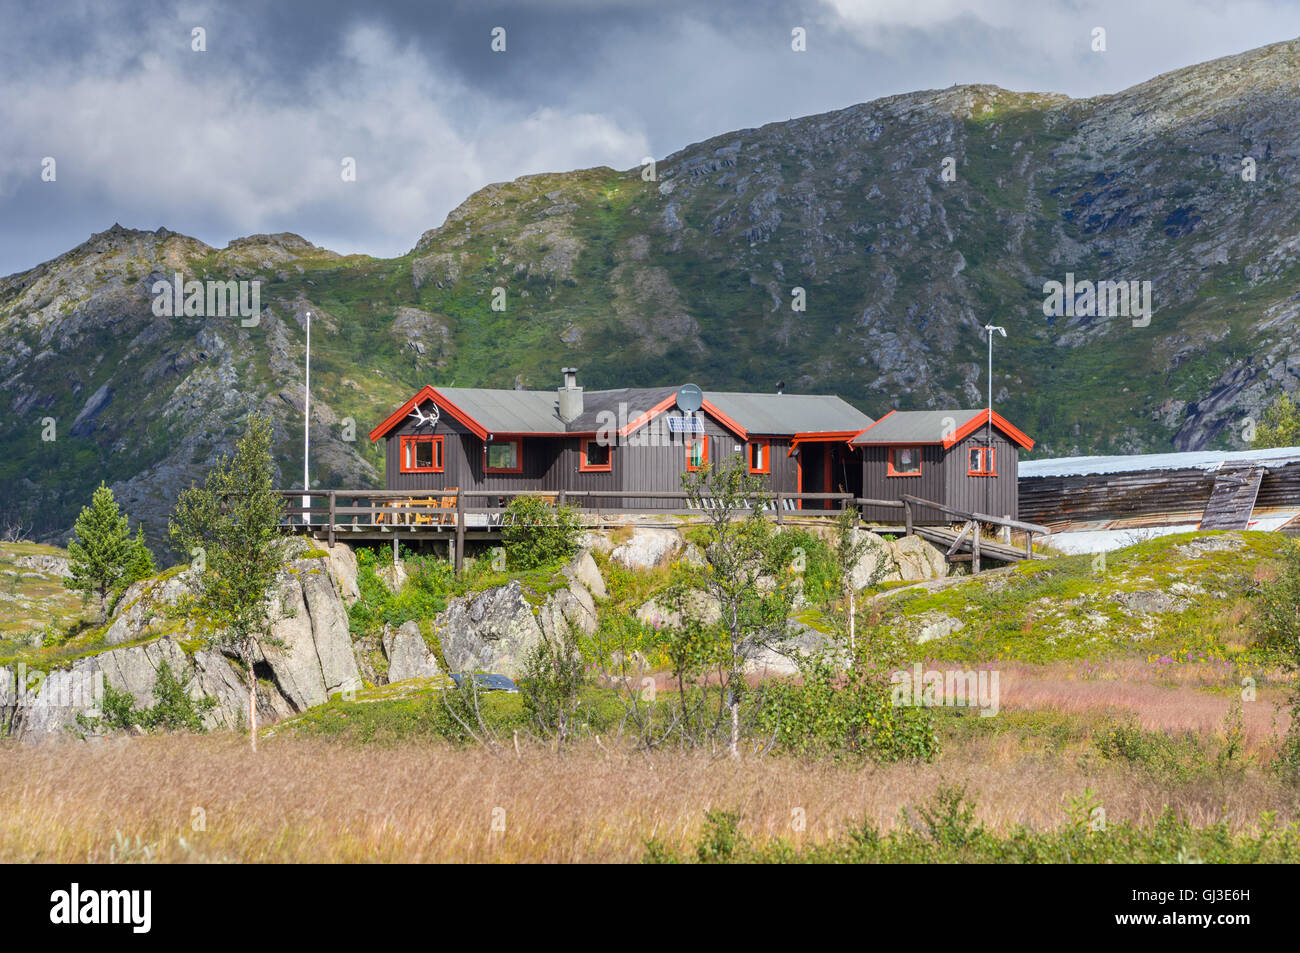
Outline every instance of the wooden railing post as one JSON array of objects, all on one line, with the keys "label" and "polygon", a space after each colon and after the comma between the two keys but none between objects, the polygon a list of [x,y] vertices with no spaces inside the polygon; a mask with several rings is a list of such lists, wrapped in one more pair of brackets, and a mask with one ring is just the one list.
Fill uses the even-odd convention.
[{"label": "wooden railing post", "polygon": [[909,536],[913,534],[913,513],[910,501],[904,501],[905,515],[905,535]]},{"label": "wooden railing post", "polygon": [[454,571],[457,576],[461,573],[463,567],[465,532],[465,521],[464,492],[458,490],[456,500],[456,530],[454,564]]},{"label": "wooden railing post", "polygon": [[776,494],[776,503],[777,517],[776,521],[778,525],[783,525],[784,521],[783,518],[785,494],[779,490]]},{"label": "wooden railing post", "polygon": [[978,574],[981,570],[981,552],[980,545],[982,530],[981,524],[977,521],[972,521],[972,574]]},{"label": "wooden railing post", "polygon": [[336,490],[330,490],[329,495],[329,516],[328,539],[329,545],[332,549],[335,543],[336,500]]},{"label": "wooden railing post", "polygon": [[1026,532],[1026,558],[1032,559],[1033,555],[1033,532],[1031,531]]}]

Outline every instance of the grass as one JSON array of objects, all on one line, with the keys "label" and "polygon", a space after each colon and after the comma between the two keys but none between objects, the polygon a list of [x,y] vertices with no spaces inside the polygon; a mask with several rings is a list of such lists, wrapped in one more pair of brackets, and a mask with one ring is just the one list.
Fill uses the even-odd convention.
[{"label": "grass", "polygon": [[[1015,730],[975,730],[932,764],[834,764],[785,758],[722,760],[691,752],[632,753],[610,739],[561,753],[524,741],[518,755],[406,741],[387,745],[339,744],[320,737],[279,736],[266,739],[256,755],[235,735],[122,737],[97,744],[0,745],[0,862],[105,862],[123,841],[133,845],[136,860],[261,862],[624,862],[645,860],[651,839],[664,851],[690,855],[709,830],[705,812],[724,810],[740,817],[738,829],[749,842],[779,854],[820,844],[830,852],[866,823],[882,835],[906,834],[940,786],[965,784],[975,805],[973,819],[998,838],[1012,838],[1019,826],[1041,834],[1072,829],[1072,809],[1083,799],[1102,805],[1110,828],[1121,832],[1126,822],[1152,832],[1166,807],[1193,829],[1249,838],[1264,817],[1270,829],[1296,821],[1296,795],[1253,767],[1184,777],[1134,770],[1131,763],[1095,755],[1089,725],[1060,723],[1061,748],[1040,745],[1042,722],[1029,720]],[[1165,840],[1158,859],[1177,859],[1177,839]],[[795,831],[793,818],[803,817],[807,829]],[[1145,853],[1117,859],[1148,859]]]},{"label": "grass", "polygon": [[[1089,556],[1060,557],[1017,564],[1006,571],[935,590],[905,589],[877,603],[890,623],[937,613],[961,620],[964,627],[948,636],[925,643],[925,652],[937,658],[955,661],[1011,660],[1044,663],[1053,661],[1144,656],[1178,658],[1197,657],[1268,666],[1273,660],[1259,648],[1252,648],[1253,595],[1287,542],[1274,533],[1185,533],[1144,541],[1107,555],[1103,569]],[[1176,611],[1138,611],[1125,602],[1155,592],[1172,593]],[[1188,546],[1193,539],[1223,539],[1229,548],[1201,552]]]}]

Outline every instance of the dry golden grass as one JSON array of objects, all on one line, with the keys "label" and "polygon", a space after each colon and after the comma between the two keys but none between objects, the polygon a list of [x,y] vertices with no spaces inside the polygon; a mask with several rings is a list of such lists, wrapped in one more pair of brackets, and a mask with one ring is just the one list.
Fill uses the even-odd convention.
[{"label": "dry golden grass", "polygon": [[[1075,713],[1098,711],[1131,712],[1139,726],[1149,731],[1190,732],[1206,735],[1222,734],[1231,705],[1240,695],[1236,676],[1225,676],[1207,666],[1172,666],[1162,669],[1137,660],[1102,663],[1085,676],[1078,665],[1060,663],[1044,666],[1010,663],[999,663],[1000,705],[1005,710],[1027,709]],[[1271,749],[1290,724],[1290,716],[1285,710],[1285,691],[1279,688],[1258,689],[1255,701],[1242,703],[1242,725],[1248,749],[1254,750]],[[1212,693],[1205,689],[1223,689]]]},{"label": "dry golden grass", "polygon": [[[681,753],[645,755],[588,746],[566,755],[525,747],[520,758],[426,744],[379,748],[304,739],[269,739],[255,755],[234,736],[158,736],[100,742],[0,747],[0,861],[106,861],[118,836],[144,845],[152,859],[171,861],[320,862],[344,861],[501,862],[636,861],[652,835],[675,847],[693,843],[707,808],[740,811],[744,831],[757,838],[797,836],[790,829],[793,809],[804,809],[809,839],[821,840],[867,817],[886,828],[899,821],[899,808],[926,800],[941,781],[967,781],[978,799],[980,819],[999,831],[1023,823],[1041,830],[1063,823],[1065,800],[1093,787],[1110,820],[1151,820],[1168,803],[1197,825],[1226,817],[1235,829],[1252,826],[1262,809],[1277,810],[1283,820],[1296,816],[1296,800],[1275,783],[1251,771],[1230,782],[1210,780],[1181,785],[1162,783],[1007,734],[975,737],[929,765],[847,766],[773,758],[735,762]],[[193,829],[200,810],[207,830]]]}]

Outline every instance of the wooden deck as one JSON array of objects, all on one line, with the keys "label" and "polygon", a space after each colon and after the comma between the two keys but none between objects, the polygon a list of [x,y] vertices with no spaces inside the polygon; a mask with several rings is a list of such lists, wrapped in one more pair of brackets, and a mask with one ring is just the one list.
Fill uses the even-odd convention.
[{"label": "wooden deck", "polygon": [[[635,492],[635,500],[663,500],[663,509],[629,508],[618,505],[630,496],[622,491],[584,491],[566,492],[518,491],[505,495],[495,491],[463,491],[450,489],[421,492],[377,490],[278,491],[289,502],[282,525],[286,532],[306,534],[333,545],[336,541],[361,542],[446,541],[457,572],[462,569],[465,541],[499,541],[511,515],[506,510],[507,500],[526,495],[575,508],[583,525],[594,530],[630,525],[678,528],[685,522],[706,520],[709,501],[693,507],[684,492]],[[917,535],[946,548],[949,562],[971,562],[973,572],[980,571],[982,558],[1005,562],[1034,557],[1032,543],[1034,534],[1047,534],[1046,527],[974,513],[967,513],[909,495],[897,500],[868,499],[842,493],[776,493],[763,508],[764,514],[779,525],[804,525],[826,520],[846,508],[894,508],[902,517],[896,525],[883,525],[876,521],[859,523],[868,529]],[[960,531],[944,525],[915,525],[913,507],[940,511],[965,524]],[[1025,549],[981,538],[984,523],[1002,527],[1007,536],[1014,529],[1026,535]]]}]

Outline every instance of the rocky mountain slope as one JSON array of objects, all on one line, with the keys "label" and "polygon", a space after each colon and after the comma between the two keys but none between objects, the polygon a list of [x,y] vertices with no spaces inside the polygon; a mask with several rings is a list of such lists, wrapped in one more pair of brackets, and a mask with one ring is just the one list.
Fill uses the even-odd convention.
[{"label": "rocky mountain slope", "polygon": [[[983,402],[984,322],[1009,328],[997,346],[994,403],[1052,455],[1240,445],[1242,425],[1279,389],[1293,389],[1300,213],[1292,199],[1300,164],[1300,41],[1291,41],[1170,73],[1115,95],[1082,100],[975,85],[895,96],[831,113],[721,135],[660,160],[653,173],[600,169],[532,176],[478,191],[400,259],[341,257],[289,234],[251,236],[218,250],[180,234],[112,228],[52,261],[0,283],[0,520],[23,522],[43,538],[58,539],[99,480],[105,478],[158,541],[176,489],[198,477],[253,409],[274,417],[285,487],[293,486],[300,463],[304,311],[313,310],[313,480],[323,486],[374,485],[383,464],[364,434],[420,384],[552,387],[561,365],[577,365],[587,387],[697,381],[710,387],[767,390],[784,378],[792,391],[838,391],[868,412]],[[190,279],[261,279],[262,320],[251,328],[230,317],[157,317],[151,308],[153,283],[181,271]],[[1083,280],[1151,281],[1154,312],[1144,328],[1125,317],[1044,316],[1044,283]],[[492,310],[496,288],[504,289],[505,311]],[[804,290],[806,310],[793,310],[796,287]]]}]

